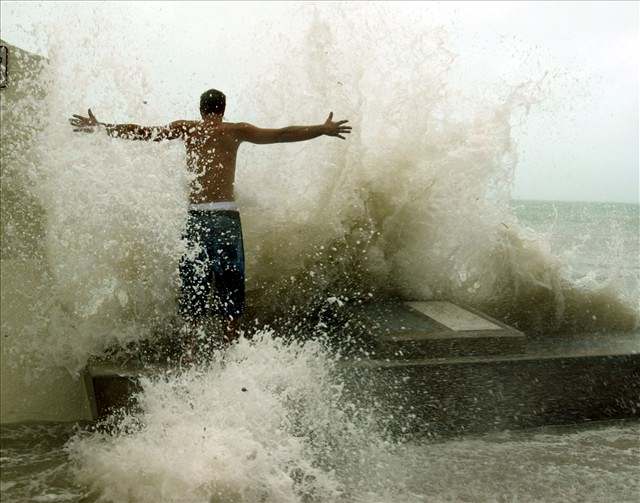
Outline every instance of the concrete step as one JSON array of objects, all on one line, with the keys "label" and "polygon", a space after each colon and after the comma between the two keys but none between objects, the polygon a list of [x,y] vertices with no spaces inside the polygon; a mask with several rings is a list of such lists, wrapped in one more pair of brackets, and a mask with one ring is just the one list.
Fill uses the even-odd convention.
[{"label": "concrete step", "polygon": [[349,396],[363,407],[374,408],[381,420],[400,433],[437,436],[578,423],[601,420],[640,418],[640,333],[595,335],[560,337],[551,340],[529,341],[522,355],[515,355],[397,360],[372,360],[345,363],[342,370]]},{"label": "concrete step", "polygon": [[[358,307],[358,316],[377,341],[378,349],[374,358],[366,360],[345,360],[339,365],[348,399],[365,408],[375,410],[379,420],[400,434],[450,435],[614,419],[640,418],[640,332],[621,334],[568,336],[528,339],[521,333],[473,310],[452,305],[425,303],[385,303]],[[125,363],[94,361],[88,366],[85,380],[89,396],[93,398],[93,419],[102,419],[119,408],[135,407],[134,395],[140,388],[140,378],[179,371],[174,368],[160,365],[143,367],[133,362]]]},{"label": "concrete step", "polygon": [[[515,355],[397,360],[366,360],[341,362],[340,369],[347,398],[362,407],[375,410],[380,421],[399,434],[444,436],[551,425],[573,424],[602,420],[640,418],[640,333],[603,336],[586,335],[556,338],[550,341],[529,341],[523,354]],[[139,377],[160,375],[177,370],[163,366],[143,367],[110,365],[105,361],[88,366],[86,377],[87,391],[94,398],[93,419],[102,419],[118,409],[136,407],[131,398],[140,388]]]}]

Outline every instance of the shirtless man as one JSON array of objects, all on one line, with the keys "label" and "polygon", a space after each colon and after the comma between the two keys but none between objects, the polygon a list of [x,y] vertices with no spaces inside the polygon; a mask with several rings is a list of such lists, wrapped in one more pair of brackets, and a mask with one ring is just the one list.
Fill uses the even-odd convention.
[{"label": "shirtless man", "polygon": [[244,255],[240,217],[234,198],[236,158],[239,145],[246,141],[257,144],[265,144],[304,141],[325,135],[343,139],[351,130],[347,120],[334,122],[332,112],[323,124],[311,126],[293,126],[277,129],[262,129],[247,123],[222,122],[227,99],[222,92],[212,89],[202,94],[200,101],[201,120],[179,120],[164,126],[150,127],[131,124],[107,124],[99,122],[89,109],[87,118],[76,114],[69,121],[76,132],[94,132],[102,127],[109,136],[132,140],[158,141],[180,139],[185,143],[188,169],[194,173],[190,193],[190,207],[184,237],[187,242],[188,250],[180,261],[181,293],[179,308],[192,333],[197,333],[210,311],[209,297],[214,282],[217,293],[218,306],[227,323],[226,339],[230,342],[238,336],[239,319],[244,309]]}]

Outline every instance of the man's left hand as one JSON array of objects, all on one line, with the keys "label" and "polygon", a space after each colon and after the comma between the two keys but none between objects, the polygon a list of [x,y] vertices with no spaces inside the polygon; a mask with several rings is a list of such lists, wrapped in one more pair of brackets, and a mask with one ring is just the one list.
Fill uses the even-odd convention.
[{"label": "man's left hand", "polygon": [[72,130],[75,132],[85,132],[90,133],[95,131],[96,127],[100,125],[100,124],[89,108],[88,110],[88,117],[84,117],[80,115],[73,114],[73,118],[69,118],[69,122],[74,129]]}]

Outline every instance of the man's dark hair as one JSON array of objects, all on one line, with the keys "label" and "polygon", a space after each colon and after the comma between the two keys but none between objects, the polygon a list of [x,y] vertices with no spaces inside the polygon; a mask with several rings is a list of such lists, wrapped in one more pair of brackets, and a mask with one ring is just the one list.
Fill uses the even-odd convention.
[{"label": "man's dark hair", "polygon": [[226,102],[226,96],[222,92],[215,89],[206,90],[201,96],[200,101],[200,111],[202,115],[211,114],[223,115],[225,110]]}]

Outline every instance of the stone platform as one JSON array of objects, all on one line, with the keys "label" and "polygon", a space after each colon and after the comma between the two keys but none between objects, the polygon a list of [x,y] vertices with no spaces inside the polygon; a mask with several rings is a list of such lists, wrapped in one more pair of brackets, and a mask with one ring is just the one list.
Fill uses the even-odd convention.
[{"label": "stone platform", "polygon": [[435,435],[446,435],[575,423],[611,419],[640,418],[640,333],[606,335],[590,335],[558,337],[553,340],[528,340],[522,354],[402,360],[396,359],[373,360],[345,363],[342,370],[350,397],[365,407],[375,407],[380,418],[404,433]]},{"label": "stone platform", "polygon": [[[522,333],[474,310],[447,302],[420,302],[416,301],[365,305],[354,308],[354,319],[374,337],[374,351],[369,359],[341,361],[340,368],[348,397],[363,407],[374,408],[381,420],[402,434],[451,435],[538,426],[567,424],[608,419],[640,418],[640,332],[623,334],[556,336],[537,339],[526,338]],[[133,365],[115,365],[108,362],[95,362],[87,368],[85,381],[95,420],[102,418],[118,408],[132,406],[130,396],[139,388],[138,379],[144,375],[156,375],[168,369],[159,367],[140,368]]]}]

